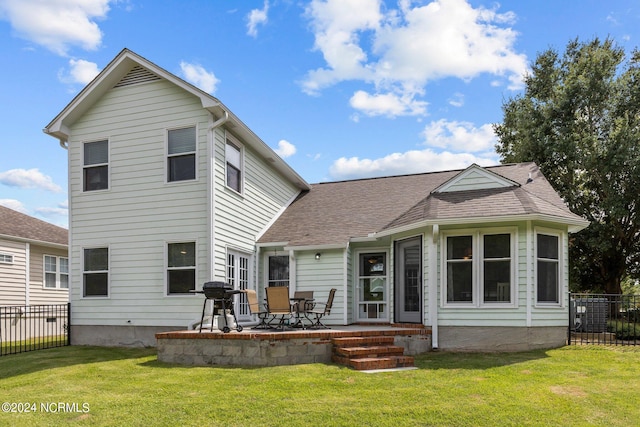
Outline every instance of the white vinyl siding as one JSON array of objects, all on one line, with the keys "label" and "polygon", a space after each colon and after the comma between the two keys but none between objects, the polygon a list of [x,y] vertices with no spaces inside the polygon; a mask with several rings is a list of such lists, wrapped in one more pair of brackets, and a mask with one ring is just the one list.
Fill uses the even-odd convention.
[{"label": "white vinyl siding", "polygon": [[[70,174],[70,203],[73,214],[70,226],[74,241],[70,251],[72,284],[71,298],[74,309],[74,321],[79,325],[124,325],[183,327],[201,315],[202,295],[166,296],[166,242],[196,242],[196,289],[209,280],[222,280],[226,274],[226,250],[229,245],[253,254],[256,237],[281,209],[298,193],[298,189],[286,180],[248,146],[244,144],[244,186],[242,196],[226,188],[224,159],[225,129],[216,128],[214,138],[208,139],[208,131],[212,118],[197,98],[164,80],[111,89],[73,126],[69,144]],[[166,137],[167,129],[176,129],[196,126],[197,179],[167,183],[167,158]],[[79,142],[106,136],[110,139],[110,192],[82,192],[82,160]],[[82,298],[81,291],[82,268],[80,263],[82,247],[94,247],[109,244],[109,298]],[[211,176],[214,180],[215,211],[208,220],[211,192],[208,181]],[[209,255],[209,226],[213,226],[213,256]],[[211,174],[207,168],[210,162],[215,169]]]},{"label": "white vinyl siding", "polygon": [[27,263],[26,256],[26,244],[20,242],[0,240],[0,252],[3,254],[12,258],[12,263],[0,263],[0,293],[2,301],[1,305],[21,305],[25,304],[25,284],[27,279],[26,268]]},{"label": "white vinyl siding", "polygon": [[[163,80],[109,90],[73,127],[69,145],[70,167],[70,202],[73,213],[71,225],[73,240],[70,250],[72,281],[71,297],[77,322],[82,325],[121,325],[129,321],[134,325],[185,326],[196,317],[201,309],[201,297],[192,294],[183,298],[167,297],[165,283],[166,241],[198,241],[197,278],[208,277],[207,240],[208,208],[206,179],[200,179],[167,183],[167,130],[196,126],[197,177],[207,177],[207,127],[211,116],[201,107],[198,99]],[[96,133],[110,136],[110,192],[78,193],[78,153],[74,141],[90,139]],[[82,298],[80,255],[82,247],[99,246],[108,243],[110,252],[109,298]]]},{"label": "white vinyl siding", "polygon": [[68,259],[68,254],[66,250],[30,244],[30,260],[29,264],[30,270],[29,279],[30,283],[29,288],[29,304],[57,304],[69,302],[69,289],[60,287],[55,289],[43,287],[45,273],[44,260],[45,255],[50,256],[54,256],[60,259]]}]

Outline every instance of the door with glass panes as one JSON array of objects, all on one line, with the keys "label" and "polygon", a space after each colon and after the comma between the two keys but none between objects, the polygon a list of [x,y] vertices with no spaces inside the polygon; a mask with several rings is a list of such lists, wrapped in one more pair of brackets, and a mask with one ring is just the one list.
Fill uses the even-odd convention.
[{"label": "door with glass panes", "polygon": [[421,283],[421,242],[420,238],[413,238],[413,239],[402,241],[396,243],[395,257],[395,261],[396,268],[394,294],[396,323],[421,323],[422,300]]},{"label": "door with glass panes", "polygon": [[[254,289],[251,282],[252,260],[252,256],[243,252],[233,251],[229,250],[227,254],[227,282],[232,285],[234,290],[241,290]],[[234,309],[238,321],[250,321],[251,317],[245,293],[241,293],[234,296]]]}]

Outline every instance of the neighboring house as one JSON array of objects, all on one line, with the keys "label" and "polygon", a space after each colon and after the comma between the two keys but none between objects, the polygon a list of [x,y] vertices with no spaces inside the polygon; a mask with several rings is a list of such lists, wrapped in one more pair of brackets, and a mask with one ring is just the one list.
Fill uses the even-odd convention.
[{"label": "neighboring house", "polygon": [[18,212],[0,205],[0,306],[20,306],[67,303],[69,299],[68,242],[68,230]]},{"label": "neighboring house", "polygon": [[[435,347],[472,349],[549,347],[564,344],[567,322],[568,234],[586,227],[589,222],[571,213],[533,163],[483,168],[475,164],[464,170],[308,185],[220,101],[125,48],[44,130],[68,149],[69,167],[72,341],[79,344],[120,345],[155,345],[154,332],[183,328],[200,315],[202,296],[192,293],[209,280],[227,281],[237,289],[254,288],[263,298],[265,286],[288,285],[291,290],[313,290],[321,302],[332,288],[338,288],[328,323],[343,325],[355,323],[416,323],[432,327]],[[252,322],[245,303],[240,302],[237,311],[240,321]]]}]

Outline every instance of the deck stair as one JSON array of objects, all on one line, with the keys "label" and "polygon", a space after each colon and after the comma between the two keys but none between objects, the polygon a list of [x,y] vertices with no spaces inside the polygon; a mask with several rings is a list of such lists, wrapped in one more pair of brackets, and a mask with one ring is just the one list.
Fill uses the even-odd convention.
[{"label": "deck stair", "polygon": [[414,358],[411,356],[405,356],[403,347],[394,345],[394,336],[372,336],[369,337],[332,338],[333,348],[332,362],[350,367],[356,370],[366,370],[389,369],[414,366]]}]

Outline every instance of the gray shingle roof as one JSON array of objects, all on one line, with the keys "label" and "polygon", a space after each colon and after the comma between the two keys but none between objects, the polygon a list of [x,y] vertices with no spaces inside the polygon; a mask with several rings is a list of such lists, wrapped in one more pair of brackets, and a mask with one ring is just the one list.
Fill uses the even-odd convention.
[{"label": "gray shingle roof", "polygon": [[431,192],[459,174],[461,170],[313,184],[311,190],[300,195],[258,241],[262,243],[285,242],[292,246],[336,245],[346,244],[350,238],[359,237],[428,220],[479,218],[535,214],[548,215],[571,221],[584,221],[571,212],[541,173],[534,162],[491,167],[486,169],[520,184],[514,187],[439,193]]},{"label": "gray shingle roof", "polygon": [[11,236],[20,239],[68,246],[68,230],[21,213],[0,205],[0,235]]}]

